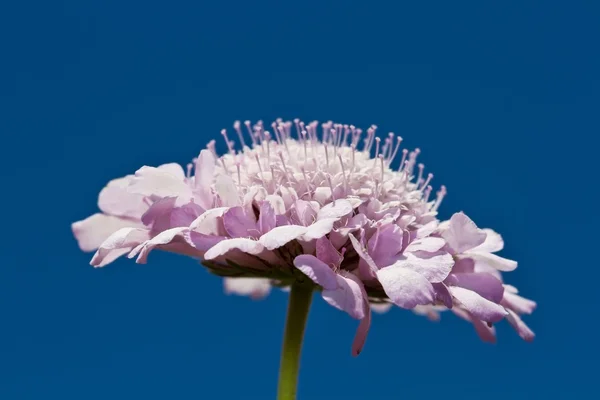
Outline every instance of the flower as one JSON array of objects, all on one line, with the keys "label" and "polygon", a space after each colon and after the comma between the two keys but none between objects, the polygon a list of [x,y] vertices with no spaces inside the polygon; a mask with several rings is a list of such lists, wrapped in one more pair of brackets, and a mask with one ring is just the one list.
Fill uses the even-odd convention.
[{"label": "flower", "polygon": [[431,200],[433,174],[424,175],[424,165],[416,162],[421,150],[400,150],[402,138],[391,133],[382,140],[376,134],[377,126],[372,126],[365,132],[351,125],[277,120],[268,131],[260,120],[257,124],[235,122],[234,127],[240,145],[237,150],[226,129],[221,132],[228,150],[221,156],[217,155],[215,142],[211,141],[186,170],[174,164],[141,168],[132,175],[110,182],[100,194],[99,207],[103,212],[73,224],[73,231],[83,251],[97,249],[90,264],[101,267],[126,254],[144,264],[153,248],[195,257],[212,272],[225,278],[225,291],[260,298],[268,294],[272,286],[309,285],[318,289],[326,302],[360,321],[352,348],[356,356],[364,345],[371,322],[371,309],[384,313],[392,304],[437,319],[440,311],[448,309],[472,323],[483,340],[495,341],[494,324],[505,318],[526,341],[535,336],[519,316],[533,312],[536,303],[518,296],[515,288],[503,283],[501,273],[515,270],[516,262],[494,255],[504,246],[500,235],[489,229],[480,229],[463,213],[455,213],[449,221],[439,222],[436,213],[447,191],[443,186]]}]

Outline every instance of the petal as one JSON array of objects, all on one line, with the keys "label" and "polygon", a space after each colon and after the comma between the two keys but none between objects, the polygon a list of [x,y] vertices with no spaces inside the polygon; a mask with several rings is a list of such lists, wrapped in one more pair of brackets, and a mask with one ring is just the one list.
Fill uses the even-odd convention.
[{"label": "petal", "polygon": [[475,272],[474,267],[475,264],[473,259],[467,258],[460,258],[455,261],[454,267],[453,265],[452,269],[452,273],[458,274],[459,273],[471,273]]},{"label": "petal", "polygon": [[296,257],[293,262],[295,267],[311,279],[313,282],[327,290],[335,290],[338,286],[336,274],[330,267],[322,261],[311,255],[305,254]]},{"label": "petal", "polygon": [[226,231],[232,238],[242,237],[245,238],[252,238],[260,236],[254,215],[248,212],[242,207],[239,206],[230,208],[223,216],[223,224]]},{"label": "petal", "polygon": [[170,227],[189,227],[196,219],[200,215],[204,212],[204,208],[193,202],[191,202],[181,207],[177,207],[173,209],[170,215]]},{"label": "petal", "polygon": [[131,227],[141,227],[140,223],[135,221],[114,216],[97,213],[83,220],[73,223],[71,228],[81,250],[87,252],[94,251],[112,234],[122,228]]},{"label": "petal", "polygon": [[508,312],[508,316],[506,317],[508,321],[511,325],[516,330],[520,337],[526,341],[530,342],[534,340],[535,335],[533,331],[526,325],[516,313],[509,309]]},{"label": "petal", "polygon": [[266,201],[261,203],[260,207],[258,223],[258,228],[261,235],[268,232],[276,227],[276,214],[270,202]]},{"label": "petal", "polygon": [[467,311],[469,311],[474,317],[483,321],[494,323],[500,321],[507,315],[507,311],[501,306],[484,298],[475,292],[464,288],[453,286],[448,287],[448,288],[453,297],[461,303]]},{"label": "petal", "polygon": [[394,224],[389,224],[377,229],[375,233],[369,238],[367,245],[368,251],[371,256],[378,267],[381,268],[385,267],[391,264],[395,261],[395,257],[402,251],[403,232],[399,227]]},{"label": "petal", "polygon": [[433,303],[435,294],[434,290],[430,282],[422,275],[410,269],[395,265],[393,265],[377,271],[377,277],[388,297],[397,305],[403,308],[410,309],[419,304],[423,305]]},{"label": "petal", "polygon": [[187,199],[192,199],[192,194],[191,189],[184,180],[179,177],[174,175],[165,169],[144,166],[137,171],[128,188],[128,192],[145,196],[152,196],[163,197],[178,196]]},{"label": "petal", "polygon": [[326,205],[319,210],[317,216],[317,220],[325,219],[329,218],[338,219],[351,213],[353,209],[351,204],[348,200],[340,199]]},{"label": "petal", "polygon": [[211,248],[203,255],[206,260],[211,260],[227,253],[230,251],[237,249],[244,253],[255,255],[261,253],[264,249],[263,245],[255,240],[244,238],[235,238],[221,241]]},{"label": "petal", "polygon": [[232,207],[241,205],[241,200],[235,183],[231,177],[227,175],[220,175],[216,181],[215,185],[215,189],[221,201],[221,205],[224,206]]},{"label": "petal", "polygon": [[144,242],[130,253],[127,257],[132,258],[138,255],[136,262],[144,265],[147,261],[147,258],[150,252],[155,248],[159,246],[165,246],[170,244],[178,238],[184,242],[182,234],[190,229],[186,227],[178,227],[169,229],[160,233],[151,239]]},{"label": "petal", "polygon": [[128,252],[141,243],[149,239],[150,235],[149,231],[145,229],[135,228],[122,228],[111,235],[102,243],[93,257],[90,264],[96,267],[102,267],[108,264],[118,257]]},{"label": "petal", "polygon": [[454,264],[454,258],[449,254],[444,252],[432,253],[419,252],[415,253],[406,253],[406,260],[397,261],[401,264],[400,265],[410,269],[424,276],[429,282],[442,282],[450,273]]},{"label": "petal", "polygon": [[188,231],[190,232],[184,233],[187,241],[196,249],[200,252],[205,252],[223,240],[227,240],[228,238],[223,236],[219,236],[209,235],[204,234],[193,231]]},{"label": "petal", "polygon": [[416,236],[418,238],[423,238],[428,236],[435,231],[438,227],[439,223],[437,220],[434,220],[430,222],[417,229]]},{"label": "petal", "polygon": [[257,300],[263,298],[268,295],[271,289],[271,285],[269,279],[255,278],[224,278],[224,288],[226,294],[235,294],[245,296],[249,296],[253,299]]},{"label": "petal", "polygon": [[168,173],[176,178],[180,180],[184,180],[186,177],[185,171],[183,169],[178,163],[166,163],[168,164],[163,164],[157,167],[160,170]]},{"label": "petal", "polygon": [[405,250],[405,252],[423,251],[430,252],[435,252],[441,249],[446,243],[444,239],[435,237],[425,237],[427,238],[418,239],[409,244]]},{"label": "petal", "polygon": [[314,239],[318,239],[326,235],[331,232],[333,228],[333,224],[335,223],[335,219],[330,218],[326,219],[319,220],[314,223],[306,228],[306,232],[303,234],[302,239],[303,240],[309,241]]},{"label": "petal", "polygon": [[496,331],[494,326],[490,327],[485,323],[477,319],[472,317],[471,321],[478,335],[483,342],[494,344],[496,343]]},{"label": "petal", "polygon": [[478,246],[485,241],[486,235],[482,230],[478,229],[474,222],[463,213],[456,213],[451,217],[448,229],[443,232],[442,236],[446,241],[451,249],[456,253],[462,253]]},{"label": "petal", "polygon": [[339,267],[343,259],[342,255],[338,252],[329,239],[325,237],[316,240],[316,254],[317,258],[323,262],[331,268],[335,268]]},{"label": "petal", "polygon": [[498,270],[507,272],[515,270],[518,266],[517,262],[512,260],[501,257],[491,253],[473,253],[469,252],[458,256],[458,258],[470,258],[474,260],[476,269],[480,265]]},{"label": "petal", "polygon": [[475,292],[482,296],[482,297],[495,303],[500,303],[504,294],[504,288],[501,281],[490,274],[484,273],[464,273],[460,274],[454,274],[450,276],[448,280],[449,284],[467,289]]},{"label": "petal", "polygon": [[222,221],[222,217],[228,209],[227,207],[220,207],[207,210],[197,218],[190,224],[189,228],[195,232],[210,235],[219,235],[220,233],[225,234]]},{"label": "petal", "polygon": [[392,303],[372,303],[371,302],[370,307],[374,312],[381,314],[388,312],[392,307]]},{"label": "petal", "polygon": [[144,196],[130,193],[127,190],[134,175],[129,175],[125,177],[112,180],[101,191],[98,198],[98,205],[101,211],[110,215],[127,217],[139,219],[149,206],[144,201]]},{"label": "petal", "polygon": [[501,304],[514,311],[519,314],[530,314],[537,308],[537,303],[533,301],[520,296],[515,293],[509,292],[505,285],[504,297]]},{"label": "petal", "polygon": [[270,204],[276,215],[282,215],[286,213],[285,203],[284,202],[282,197],[275,195],[267,195],[265,201],[269,204]]},{"label": "petal", "polygon": [[364,346],[370,327],[372,318],[370,305],[366,299],[366,294],[363,290],[363,295],[365,299],[363,302],[364,310],[364,316],[361,320],[356,332],[352,345],[352,356],[358,356],[361,352]]},{"label": "petal", "polygon": [[502,250],[504,246],[504,242],[501,235],[490,229],[482,229],[486,234],[486,238],[484,242],[480,245],[472,249],[471,251],[487,253],[493,253]]},{"label": "petal", "polygon": [[440,282],[441,283],[432,283],[436,294],[436,301],[443,303],[445,307],[449,309],[453,308],[453,299],[446,285]]},{"label": "petal", "polygon": [[298,238],[305,234],[307,232],[307,228],[302,226],[294,225],[285,225],[273,229],[260,237],[259,241],[266,249],[271,250],[281,247],[289,242]]},{"label": "petal", "polygon": [[195,190],[194,189],[195,194],[203,208],[207,209],[212,207],[214,198],[211,188],[213,182],[216,160],[213,154],[210,150],[205,149],[200,152],[195,165],[195,176],[194,180]]},{"label": "petal", "polygon": [[350,277],[336,274],[337,288],[333,290],[323,290],[322,295],[323,299],[329,304],[339,309],[348,313],[352,318],[361,319],[365,317],[362,291],[359,283]]},{"label": "petal", "polygon": [[[151,225],[160,217],[166,214],[171,212],[175,206],[177,200],[177,196],[172,197],[165,197],[160,199],[152,204],[149,209],[145,212],[141,218],[141,220],[146,226]],[[167,225],[166,229],[170,228]],[[170,221],[170,214],[169,216],[169,223]]]},{"label": "petal", "polygon": [[348,235],[354,249],[359,256],[367,265],[370,273],[364,272],[369,276],[375,277],[376,273],[379,269],[364,247],[361,244],[353,235]]}]

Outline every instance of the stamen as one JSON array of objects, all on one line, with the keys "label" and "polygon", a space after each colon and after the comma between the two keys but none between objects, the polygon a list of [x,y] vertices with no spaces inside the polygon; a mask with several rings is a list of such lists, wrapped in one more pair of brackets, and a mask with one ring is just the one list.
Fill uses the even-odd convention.
[{"label": "stamen", "polygon": [[191,178],[191,173],[193,166],[193,164],[192,163],[188,163],[186,167],[187,169],[186,174],[186,178],[189,179]]},{"label": "stamen", "polygon": [[241,122],[236,120],[233,126],[235,130],[236,131],[242,147],[242,149],[246,146],[241,129]]},{"label": "stamen", "polygon": [[434,175],[431,173],[429,173],[426,180],[423,184],[420,189],[421,190],[429,185],[430,181],[432,180]]},{"label": "stamen", "polygon": [[[420,163],[418,164],[419,172],[417,180],[417,188],[422,181],[422,178],[424,170],[424,164]],[[424,186],[426,186],[425,184]]]},{"label": "stamen", "polygon": [[400,164],[399,171],[402,172],[406,164],[406,159],[408,154],[408,150],[404,148],[402,152],[403,154]]},{"label": "stamen", "polygon": [[331,194],[333,201],[333,205],[335,208],[336,201],[334,193],[334,190],[333,185],[331,180],[331,176],[328,174],[327,173],[326,178],[327,180],[331,190]]},{"label": "stamen", "polygon": [[432,211],[437,211],[443,199],[447,193],[446,187],[443,184],[440,189],[437,193],[437,197],[435,203],[432,208]]},{"label": "stamen", "polygon": [[[254,146],[256,146],[257,142],[256,144],[255,136],[253,133],[251,126],[251,121],[247,120],[245,121],[244,122],[244,126],[245,125],[249,135],[250,136]],[[260,138],[260,133],[258,133],[258,138]]]},{"label": "stamen", "polygon": [[304,180],[306,185],[307,193],[309,197],[309,200],[313,201],[312,200],[312,191],[309,186],[310,184],[305,170],[304,167],[301,167],[301,171],[303,175]]},{"label": "stamen", "polygon": [[401,143],[403,139],[401,139],[403,138],[399,136],[395,139],[397,139],[397,142],[393,152],[390,157],[388,161],[388,166],[391,166],[392,163],[395,158]]},{"label": "stamen", "polygon": [[344,184],[344,189],[347,195],[348,187],[348,182],[346,176],[343,159],[342,158],[340,154],[338,154],[338,159],[339,159],[342,171],[343,178]]},{"label": "stamen", "polygon": [[226,129],[222,129],[221,132],[222,136],[223,136],[230,153],[232,154],[236,154],[235,153],[233,150],[233,148],[229,139],[228,138],[227,132]]},{"label": "stamen", "polygon": [[376,150],[374,159],[373,168],[377,165],[376,164],[379,154],[379,150],[380,144],[381,139],[379,137],[375,137],[376,146]]}]

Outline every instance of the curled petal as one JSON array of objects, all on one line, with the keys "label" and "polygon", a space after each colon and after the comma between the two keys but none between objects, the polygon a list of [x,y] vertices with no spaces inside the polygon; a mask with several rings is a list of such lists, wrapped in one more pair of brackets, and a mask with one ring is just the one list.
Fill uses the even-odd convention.
[{"label": "curled petal", "polygon": [[422,275],[410,269],[397,265],[393,265],[377,271],[377,277],[387,295],[394,303],[400,307],[408,309],[414,308],[417,305],[431,304],[434,300],[435,292],[430,282]]},{"label": "curled petal", "polygon": [[476,247],[471,250],[472,252],[493,253],[502,250],[504,246],[504,242],[500,234],[490,229],[485,228],[481,229],[486,233],[486,238],[484,242],[480,245]]},{"label": "curled petal", "polygon": [[322,237],[316,241],[316,257],[327,265],[335,268],[339,267],[343,259],[342,255],[338,252],[329,239]]},{"label": "curled petal", "polygon": [[513,310],[519,314],[531,314],[535,310],[537,306],[536,302],[533,301],[520,296],[514,292],[509,291],[508,285],[505,285],[504,297],[501,304]]},{"label": "curled petal", "polygon": [[72,224],[72,230],[75,237],[81,250],[87,252],[96,250],[110,235],[122,228],[131,227],[141,227],[140,223],[135,221],[114,216],[97,213],[81,221],[76,222]]},{"label": "curled petal", "polygon": [[222,233],[223,227],[222,218],[221,218],[228,209],[227,207],[220,207],[218,208],[210,209],[206,211],[195,219],[189,226],[190,230],[194,231],[198,233],[209,235],[218,235]]},{"label": "curled petal", "polygon": [[326,290],[337,290],[338,284],[335,272],[326,264],[312,255],[304,254],[297,256],[294,260],[294,266],[311,279],[315,283],[321,286]]},{"label": "curled petal", "polygon": [[451,286],[448,289],[454,298],[460,302],[464,307],[469,312],[476,318],[486,322],[494,323],[500,321],[509,313],[500,305],[490,301],[484,298],[475,292],[461,287]]},{"label": "curled petal", "polygon": [[475,318],[471,318],[471,321],[478,335],[483,342],[494,344],[496,343],[496,331],[494,326],[490,326],[487,324]]},{"label": "curled petal", "polygon": [[113,261],[119,256],[126,254],[139,244],[149,239],[150,235],[149,231],[145,229],[135,228],[122,228],[108,237],[100,246],[90,262],[90,264],[96,267],[102,267]]},{"label": "curled petal", "polygon": [[456,253],[462,253],[478,246],[484,242],[486,237],[486,233],[479,229],[477,227],[474,222],[463,213],[456,213],[451,217],[448,229],[442,232],[442,236],[446,241],[451,249]]},{"label": "curled petal", "polygon": [[494,254],[488,253],[470,253],[463,254],[456,257],[460,258],[470,258],[474,260],[476,269],[479,265],[495,269],[501,271],[509,272],[515,270],[517,267],[517,262],[512,260],[501,257]]},{"label": "curled petal", "polygon": [[333,228],[333,224],[334,224],[336,220],[332,218],[328,218],[326,219],[318,220],[313,224],[307,227],[306,232],[303,234],[301,239],[307,241],[321,238],[331,232]]},{"label": "curled petal", "polygon": [[530,342],[534,340],[535,335],[533,331],[527,326],[515,312],[509,309],[508,314],[506,318],[511,325],[516,330],[520,337],[526,341]]},{"label": "curled petal", "polygon": [[176,227],[162,232],[151,239],[146,241],[135,248],[127,257],[132,258],[138,255],[136,262],[144,265],[151,250],[158,247],[168,251],[192,256],[197,255],[192,247],[186,242],[184,234],[189,230],[187,227]]},{"label": "curled petal", "polygon": [[203,255],[206,260],[211,260],[227,253],[233,250],[239,250],[243,253],[254,255],[260,254],[264,249],[263,245],[254,240],[245,238],[234,238],[232,239],[222,240],[212,247]]},{"label": "curled petal", "polygon": [[323,290],[322,296],[325,301],[331,305],[339,309],[348,313],[352,317],[358,319],[364,318],[365,314],[363,301],[364,301],[360,283],[350,277],[336,274],[337,288],[332,290]]}]

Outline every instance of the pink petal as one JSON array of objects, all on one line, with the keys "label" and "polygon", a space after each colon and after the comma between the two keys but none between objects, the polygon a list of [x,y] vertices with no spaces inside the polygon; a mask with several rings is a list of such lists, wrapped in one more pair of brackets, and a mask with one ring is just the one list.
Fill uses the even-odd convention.
[{"label": "pink petal", "polygon": [[536,302],[522,297],[516,294],[516,292],[510,292],[506,285],[505,287],[504,296],[501,304],[513,310],[519,314],[531,314],[535,310],[537,306]]},{"label": "pink petal", "polygon": [[365,301],[364,316],[360,321],[359,325],[356,332],[352,345],[352,356],[358,356],[361,352],[363,348],[366,341],[367,336],[370,329],[371,321],[372,318],[371,311],[368,301]]},{"label": "pink petal", "polygon": [[248,238],[254,238],[260,235],[256,222],[254,214],[246,211],[243,207],[231,207],[223,216],[223,225],[228,234],[233,238],[241,237]]},{"label": "pink petal", "polygon": [[275,195],[267,195],[265,199],[266,202],[271,206],[273,210],[276,215],[282,215],[286,213],[285,203],[284,202],[282,197]]},{"label": "pink petal", "polygon": [[475,292],[464,288],[453,286],[448,287],[448,288],[453,297],[461,303],[474,317],[483,321],[494,323],[500,321],[507,315],[507,311],[501,306],[484,298]]},{"label": "pink petal", "polygon": [[261,203],[260,207],[258,223],[258,228],[261,235],[268,232],[276,227],[276,216],[275,211],[272,206],[270,202],[265,201]]},{"label": "pink petal", "polygon": [[307,228],[302,226],[294,225],[288,225],[277,227],[268,232],[260,237],[259,241],[266,249],[271,250],[278,248],[284,245],[293,240],[297,239],[303,235],[307,232]]},{"label": "pink petal", "polygon": [[128,192],[145,196],[152,196],[163,197],[178,196],[189,201],[192,197],[191,189],[184,180],[164,169],[145,166],[137,171],[128,188]]},{"label": "pink petal", "polygon": [[516,261],[508,259],[489,253],[481,253],[469,252],[458,256],[460,258],[470,258],[474,260],[475,264],[475,268],[478,268],[478,265],[482,264],[481,265],[496,269],[496,270],[508,272],[516,269],[518,265]]},{"label": "pink petal", "polygon": [[355,280],[347,276],[351,274],[344,276],[336,274],[337,288],[333,290],[323,290],[322,295],[323,299],[329,304],[339,309],[348,313],[352,318],[361,319],[365,317],[365,315],[361,285]]},{"label": "pink petal", "polygon": [[496,343],[496,331],[494,326],[490,327],[485,323],[475,318],[471,318],[471,321],[478,335],[483,342],[494,344]]},{"label": "pink petal", "polygon": [[142,227],[141,223],[131,220],[104,214],[97,213],[81,221],[78,221],[72,224],[72,230],[75,237],[81,250],[87,252],[96,250],[110,235],[122,228],[131,227]]},{"label": "pink petal", "polygon": [[489,274],[483,273],[463,273],[461,274],[454,274],[449,277],[448,282],[452,285],[461,287],[475,292],[482,296],[482,297],[495,303],[500,303],[503,297],[504,292],[504,288],[501,281]]},{"label": "pink petal", "polygon": [[251,239],[241,238],[234,238],[221,241],[211,248],[203,255],[206,260],[211,260],[227,253],[233,250],[239,250],[243,253],[254,255],[260,254],[264,249],[263,245],[256,241]]},{"label": "pink petal", "polygon": [[443,238],[431,237],[427,237],[422,239],[418,239],[409,244],[405,250],[405,252],[423,251],[430,252],[435,252],[441,249],[446,243]]},{"label": "pink petal", "polygon": [[456,213],[451,217],[448,229],[443,232],[442,236],[446,241],[451,249],[456,253],[462,253],[478,246],[485,241],[486,235],[482,230],[478,229],[474,222],[463,213]]},{"label": "pink petal", "polygon": [[470,251],[476,252],[489,253],[493,253],[502,250],[504,246],[504,242],[501,235],[490,229],[485,228],[481,229],[486,233],[486,237],[485,242]]},{"label": "pink petal", "polygon": [[377,277],[387,295],[394,303],[400,307],[408,309],[414,308],[417,305],[431,304],[434,300],[435,292],[430,282],[422,275],[410,269],[395,265],[393,265],[377,271]]},{"label": "pink petal", "polygon": [[269,279],[255,278],[224,278],[224,288],[226,294],[235,294],[245,296],[250,296],[252,299],[257,300],[263,298],[268,295],[271,289],[271,285]]},{"label": "pink petal", "polygon": [[361,260],[365,262],[368,267],[368,271],[362,271],[368,276],[374,278],[376,273],[379,269],[373,260],[358,240],[352,235],[348,235],[354,249],[357,253],[361,259]]},{"label": "pink petal", "polygon": [[516,313],[509,309],[508,312],[508,316],[506,317],[508,321],[511,325],[516,330],[520,337],[526,341],[530,342],[534,340],[535,335],[533,331],[526,325]]},{"label": "pink petal", "polygon": [[[146,225],[151,225],[160,217],[166,214],[171,212],[175,206],[176,200],[177,202],[177,197],[164,197],[153,203],[150,207],[144,214],[141,218],[142,222]],[[168,222],[170,222],[170,213],[168,217]],[[164,228],[168,230],[168,226]]]},{"label": "pink petal", "polygon": [[406,260],[400,261],[401,265],[405,265],[405,267],[417,272],[426,278],[429,282],[442,282],[450,273],[454,264],[454,260],[452,256],[444,252],[432,253],[419,252],[415,253],[406,253]]},{"label": "pink petal", "polygon": [[443,283],[432,283],[436,294],[436,301],[443,303],[445,307],[449,309],[453,308],[453,300],[452,296],[449,291],[447,286]]},{"label": "pink petal", "polygon": [[293,262],[295,267],[311,279],[313,282],[327,290],[335,290],[338,286],[336,274],[330,267],[322,261],[311,255],[305,254],[296,257]]},{"label": "pink petal", "polygon": [[329,266],[335,268],[339,267],[343,259],[342,255],[338,252],[329,239],[325,237],[316,240],[316,254],[317,258]]},{"label": "pink petal", "polygon": [[376,230],[376,231],[369,239],[367,245],[368,251],[374,261],[379,268],[386,267],[391,264],[396,260],[396,256],[402,251],[403,232],[399,227],[394,224],[388,224]]},{"label": "pink petal", "polygon": [[338,219],[351,213],[353,209],[351,203],[344,199],[340,199],[326,205],[319,210],[317,216],[318,220],[331,218]]},{"label": "pink petal", "polygon": [[177,207],[173,209],[170,215],[170,227],[187,227],[195,221],[197,217],[203,213],[204,209],[193,201],[181,207]]},{"label": "pink petal", "polygon": [[219,236],[207,235],[193,231],[188,231],[190,232],[184,233],[187,241],[197,250],[202,253],[207,251],[218,243],[229,238],[223,236]]},{"label": "pink petal", "polygon": [[100,246],[90,262],[90,264],[96,267],[102,267],[113,261],[119,256],[125,254],[141,243],[149,239],[149,231],[145,229],[133,228],[122,228],[108,237]]}]

